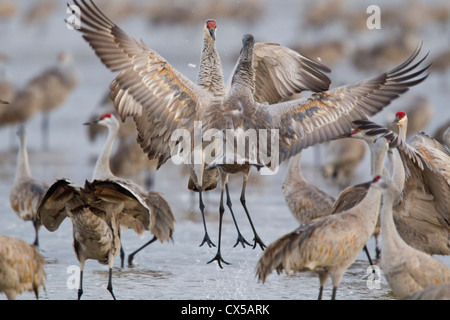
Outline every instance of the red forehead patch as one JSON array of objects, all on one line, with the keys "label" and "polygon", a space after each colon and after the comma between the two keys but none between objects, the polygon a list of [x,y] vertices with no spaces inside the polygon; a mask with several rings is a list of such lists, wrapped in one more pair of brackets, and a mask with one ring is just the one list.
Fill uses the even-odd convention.
[{"label": "red forehead patch", "polygon": [[375,177],[372,182],[373,182],[373,183],[378,181],[380,178],[379,174],[378,176]]},{"label": "red forehead patch", "polygon": [[396,117],[400,118],[400,119],[406,116],[406,113],[402,111],[400,111],[396,113]]},{"label": "red forehead patch", "polygon": [[100,118],[100,120],[102,120],[106,118],[111,118],[111,114],[109,113],[105,113],[107,114],[103,114]]},{"label": "red forehead patch", "polygon": [[216,23],[215,21],[209,20],[208,20],[206,24],[207,28],[209,29],[213,28],[215,29],[217,28]]}]

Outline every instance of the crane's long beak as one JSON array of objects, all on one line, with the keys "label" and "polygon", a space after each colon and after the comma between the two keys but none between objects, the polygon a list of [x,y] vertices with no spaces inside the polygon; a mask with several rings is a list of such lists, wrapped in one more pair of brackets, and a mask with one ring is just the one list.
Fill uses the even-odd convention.
[{"label": "crane's long beak", "polygon": [[95,120],[88,122],[83,123],[83,125],[89,125],[96,124],[101,120],[98,119],[96,120]]},{"label": "crane's long beak", "polygon": [[0,98],[0,104],[9,104],[9,102],[8,101],[2,100]]},{"label": "crane's long beak", "polygon": [[209,31],[210,34],[214,41],[215,41],[215,29],[214,28],[210,28]]}]

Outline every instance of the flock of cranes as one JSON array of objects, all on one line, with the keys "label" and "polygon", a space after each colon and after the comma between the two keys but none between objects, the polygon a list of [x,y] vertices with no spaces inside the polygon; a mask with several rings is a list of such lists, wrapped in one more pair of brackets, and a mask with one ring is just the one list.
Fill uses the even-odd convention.
[{"label": "flock of cranes", "polygon": [[[110,84],[110,97],[121,121],[133,118],[139,146],[158,169],[172,157],[174,150],[192,151],[185,165],[189,173],[188,188],[198,194],[204,230],[200,245],[216,246],[209,236],[205,218],[204,192],[220,187],[219,221],[217,253],[208,263],[216,261],[220,268],[229,263],[222,257],[221,246],[222,219],[225,211],[224,200],[233,217],[238,235],[236,244],[259,246],[263,251],[256,267],[256,276],[263,284],[273,271],[290,273],[312,271],[320,276],[319,300],[328,278],[332,278],[332,299],[336,298],[338,287],[346,271],[364,248],[371,266],[373,262],[365,245],[371,236],[382,237],[381,247],[376,252],[394,294],[402,299],[431,295],[448,298],[448,284],[432,290],[434,285],[450,283],[450,268],[430,255],[437,254],[450,255],[450,173],[449,130],[443,135],[444,145],[420,131],[407,143],[407,114],[399,111],[395,118],[396,132],[368,120],[409,89],[425,80],[430,64],[422,66],[427,56],[419,58],[420,46],[400,65],[379,75],[359,82],[330,89],[329,68],[279,44],[257,43],[251,34],[243,35],[240,54],[229,83],[225,83],[219,55],[216,49],[216,22],[210,19],[205,22],[198,77],[196,84],[174,68],[157,52],[131,37],[105,15],[92,1],[73,1],[81,9],[81,26],[78,30],[105,66],[117,74]],[[15,182],[10,195],[11,205],[21,219],[32,221],[36,231],[35,244],[29,245],[9,237],[0,237],[0,290],[12,299],[23,290],[33,290],[38,298],[39,287],[44,287],[44,261],[38,250],[38,232],[41,225],[54,232],[66,218],[70,218],[73,228],[73,248],[80,265],[78,300],[83,296],[83,272],[86,259],[92,259],[108,266],[109,273],[107,289],[115,300],[112,281],[114,259],[120,254],[122,267],[125,256],[122,246],[121,230],[129,228],[140,234],[148,230],[154,237],[128,256],[131,265],[134,255],[153,241],[170,242],[175,229],[175,220],[170,204],[159,192],[149,190],[133,181],[113,174],[110,163],[113,146],[121,125],[112,112],[86,124],[105,126],[108,133],[103,149],[98,156],[91,179],[80,187],[68,178],[62,178],[48,186],[32,178],[28,162],[24,128],[18,130],[20,144]],[[370,182],[345,188],[336,199],[308,182],[302,175],[300,160],[302,149],[339,138],[364,140],[370,151]],[[298,223],[298,228],[266,246],[252,221],[245,197],[250,170],[272,169],[272,165],[289,161],[289,168],[282,189],[288,206]],[[230,130],[234,133],[231,150],[222,153],[216,147],[211,163],[205,163],[211,147],[221,143],[226,146],[225,134],[212,142],[202,141],[199,149],[193,144],[172,143],[171,134],[178,129],[186,130],[193,138],[199,121],[203,133],[213,129],[223,133]],[[253,231],[253,245],[242,236],[233,213],[228,181],[229,177],[238,174],[243,176],[240,201]],[[276,139],[258,140],[258,147],[270,152],[270,163],[260,155],[253,157],[247,148],[242,154],[235,144],[241,130],[275,130],[279,135]],[[50,99],[49,107],[59,105],[68,94],[62,90],[61,96]],[[57,78],[70,90],[75,85],[72,78]],[[54,92],[52,82],[44,82],[42,92]],[[201,163],[193,161],[198,149],[202,159]],[[305,91],[314,92],[308,97],[295,97]],[[16,267],[24,264],[29,267],[25,270]],[[16,276],[9,275],[15,268]]]}]

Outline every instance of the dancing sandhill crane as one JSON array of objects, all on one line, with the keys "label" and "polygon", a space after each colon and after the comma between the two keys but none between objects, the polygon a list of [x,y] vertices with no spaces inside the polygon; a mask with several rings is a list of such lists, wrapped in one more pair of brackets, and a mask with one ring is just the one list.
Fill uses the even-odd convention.
[{"label": "dancing sandhill crane", "polygon": [[324,191],[309,183],[302,174],[301,165],[301,151],[298,154],[291,158],[286,176],[282,186],[282,190],[287,204],[291,212],[300,225],[306,224],[317,218],[331,214],[331,212],[335,199]]},{"label": "dancing sandhill crane", "polygon": [[[81,9],[81,26],[79,30],[103,63],[111,70],[119,73],[111,84],[111,97],[122,119],[133,116],[138,132],[138,141],[150,159],[158,159],[158,167],[164,164],[178,150],[186,151],[185,158],[191,171],[200,172],[207,154],[200,144],[192,153],[192,145],[184,145],[179,136],[174,139],[173,135],[180,134],[179,129],[190,137],[198,135],[211,129],[224,133],[228,130],[238,129],[269,130],[273,129],[279,133],[279,138],[274,140],[279,146],[279,152],[273,152],[276,160],[284,161],[309,146],[327,141],[346,132],[351,126],[351,121],[373,115],[381,110],[397,97],[425,79],[428,66],[416,70],[426,57],[414,62],[420,51],[420,47],[403,63],[390,71],[355,84],[317,93],[308,97],[273,104],[258,102],[254,97],[256,90],[253,63],[255,42],[252,35],[244,35],[241,53],[233,74],[229,90],[223,99],[215,97],[177,71],[162,57],[143,43],[132,38],[103,14],[93,2],[74,1]],[[304,58],[302,85],[307,87],[322,83],[323,76],[317,62]],[[220,162],[224,157],[220,153],[209,166],[225,173],[248,173],[250,161],[238,166],[231,164],[228,168]],[[255,164],[265,166],[279,161],[262,161],[258,159]],[[245,182],[241,194],[241,203],[245,205]],[[297,83],[286,82],[288,88],[297,88]],[[224,159],[235,159],[234,155],[228,154]],[[220,261],[221,256],[219,251],[214,260]]]},{"label": "dancing sandhill crane", "polygon": [[78,77],[72,66],[72,56],[67,52],[61,52],[57,57],[57,64],[45,70],[40,74],[36,76],[27,84],[27,88],[34,89],[42,93],[42,99],[38,110],[43,113],[42,128],[44,149],[48,147],[49,131],[49,113],[58,107],[59,107],[66,101],[70,94],[78,84]]},{"label": "dancing sandhill crane", "polygon": [[382,204],[380,216],[382,233],[382,248],[380,265],[391,289],[398,298],[403,299],[431,285],[435,285],[441,283],[450,282],[450,268],[440,261],[427,254],[408,245],[398,233],[394,221],[392,210],[395,198],[394,185],[391,179],[387,176],[381,176],[379,184],[382,189]]},{"label": "dancing sandhill crane", "polygon": [[120,251],[121,246],[120,233],[120,226],[123,220],[124,224],[130,227],[145,229],[152,222],[149,208],[137,197],[133,193],[117,184],[112,187],[103,181],[86,181],[83,189],[67,179],[58,179],[46,192],[38,208],[38,214],[44,226],[51,232],[56,231],[67,216],[71,219],[73,227],[73,248],[80,265],[80,279],[78,291],[78,300],[83,295],[83,274],[86,260],[91,259],[96,260],[101,264],[108,265],[109,275],[107,289],[115,300],[113,291],[112,280],[112,269],[115,258]]},{"label": "dancing sandhill crane", "polygon": [[35,236],[34,245],[39,246],[39,239],[38,234],[41,224],[39,217],[37,215],[37,209],[42,198],[48,187],[46,184],[33,178],[31,174],[27,149],[26,144],[26,135],[24,126],[21,125],[17,133],[19,141],[19,146],[15,176],[13,185],[10,194],[10,204],[13,209],[22,220],[27,221],[32,221],[35,231]]},{"label": "dancing sandhill crane", "polygon": [[404,141],[407,124],[407,117],[405,112],[399,112],[394,122],[399,125],[399,136],[384,127],[368,121],[359,121],[359,128],[370,129],[367,133],[382,134],[388,136],[397,152],[393,160],[394,164],[392,179],[395,187],[394,218],[398,232],[405,242],[417,249],[430,254],[450,255],[450,237],[448,229],[450,189],[450,155],[440,143],[422,132],[417,133],[411,140],[409,144]]},{"label": "dancing sandhill crane", "polygon": [[[102,187],[106,189],[108,184],[117,194],[117,189],[126,189],[127,193],[123,195],[125,201],[128,194],[130,192],[149,208],[152,219],[150,224],[144,225],[144,229],[149,229],[154,236],[151,240],[129,255],[128,263],[132,266],[132,261],[135,254],[153,242],[158,239],[161,243],[172,240],[172,236],[174,229],[175,220],[170,206],[166,200],[160,193],[153,191],[147,191],[139,185],[130,180],[120,178],[113,174],[110,168],[110,155],[120,126],[119,122],[112,114],[108,113],[103,115],[95,121],[86,124],[90,125],[94,123],[104,126],[108,129],[108,136],[105,145],[96,162],[92,179],[102,181]],[[123,249],[121,247],[121,263],[123,266],[124,254]],[[142,233],[142,228],[132,228],[140,234]],[[127,225],[125,221],[121,221],[123,226]],[[116,183],[120,188],[114,187]],[[119,197],[118,193],[116,196]]]},{"label": "dancing sandhill crane", "polygon": [[[258,279],[264,283],[274,269],[280,274],[283,270],[288,274],[291,272],[312,271],[319,274],[320,286],[318,300],[322,299],[322,291],[330,274],[333,286],[332,299],[336,298],[336,293],[344,272],[355,260],[372,234],[375,227],[379,211],[381,198],[381,191],[376,186],[380,176],[373,178],[370,188],[365,198],[355,207],[336,215],[330,215],[317,219],[309,224],[301,226],[294,231],[280,238],[268,246],[257,263],[256,272]],[[388,143],[380,143],[380,147],[384,146],[386,152],[388,148]]]},{"label": "dancing sandhill crane", "polygon": [[[275,98],[280,99],[302,90],[309,90],[313,91],[324,90],[328,88],[330,80],[317,70],[330,71],[325,66],[275,44],[259,44],[255,53],[256,83],[255,98],[261,101],[270,101]],[[200,88],[204,89],[213,96],[217,98],[224,94],[223,73],[219,57],[215,46],[216,24],[214,20],[208,19],[204,27],[204,39],[200,67],[197,81]],[[208,236],[204,215],[204,206],[202,198],[202,192],[216,187],[218,180],[217,170],[204,171],[204,165],[200,165],[197,172],[189,165],[191,177],[187,188],[199,192],[199,202],[204,224],[205,235],[201,244],[207,243],[209,246],[214,245]],[[111,86],[113,90],[112,97],[114,98],[116,107],[119,102],[118,97],[122,100],[121,104],[128,100],[128,104],[136,103],[134,98],[121,89],[120,85],[115,80]],[[101,15],[102,19],[106,19],[92,2],[92,6],[82,2],[87,7],[81,9],[96,15]],[[149,154],[149,158],[156,158],[159,166],[167,160],[167,155],[158,158],[153,152]],[[276,52],[280,61],[273,60],[272,56]],[[86,34],[85,38],[89,41],[90,36]],[[285,74],[287,69],[293,74]],[[121,116],[123,121],[125,117],[122,111]],[[109,25],[114,26],[112,22],[108,20]],[[255,240],[260,239],[255,233]],[[141,142],[141,146],[145,150],[145,146]],[[158,56],[156,60],[164,59]],[[168,130],[162,129],[161,133]],[[137,108],[143,108],[139,104]],[[93,15],[89,13],[86,17]],[[89,29],[84,31],[90,33]]]},{"label": "dancing sandhill crane", "polygon": [[33,291],[37,300],[39,297],[39,293],[41,286],[45,291],[45,285],[46,275],[44,267],[46,263],[39,251],[35,246],[31,245],[20,239],[4,235],[0,235],[0,292],[4,292],[9,300],[15,300],[17,295],[25,291]]}]

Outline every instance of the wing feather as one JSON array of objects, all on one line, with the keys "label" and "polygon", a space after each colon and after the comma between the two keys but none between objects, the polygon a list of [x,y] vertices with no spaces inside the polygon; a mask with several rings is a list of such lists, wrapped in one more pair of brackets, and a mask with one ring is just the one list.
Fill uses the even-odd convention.
[{"label": "wing feather", "polygon": [[104,65],[114,72],[120,72],[111,84],[111,98],[123,122],[126,117],[134,117],[138,131],[139,143],[150,159],[156,158],[158,162],[158,167],[167,161],[170,156],[170,135],[163,129],[173,130],[181,127],[193,130],[193,123],[203,107],[212,99],[212,95],[187,78],[170,65],[163,57],[140,41],[129,36],[109,19],[102,12],[92,1],[80,0],[82,1],[73,0],[80,9],[82,26],[78,30],[83,33],[83,37],[93,49]]},{"label": "wing feather", "polygon": [[[274,120],[274,124],[280,131],[280,162],[297,153],[302,149],[312,145],[330,140],[349,131],[352,127],[352,122],[359,119],[365,119],[379,112],[392,101],[407,91],[410,87],[424,81],[428,75],[424,72],[429,68],[429,64],[416,71],[417,67],[423,62],[427,55],[414,64],[413,62],[420,52],[421,47],[418,47],[408,59],[396,68],[372,78],[361,81],[355,84],[338,87],[327,91],[313,94],[308,98],[304,98],[271,105],[268,110]],[[286,143],[290,139],[294,141]]]}]

